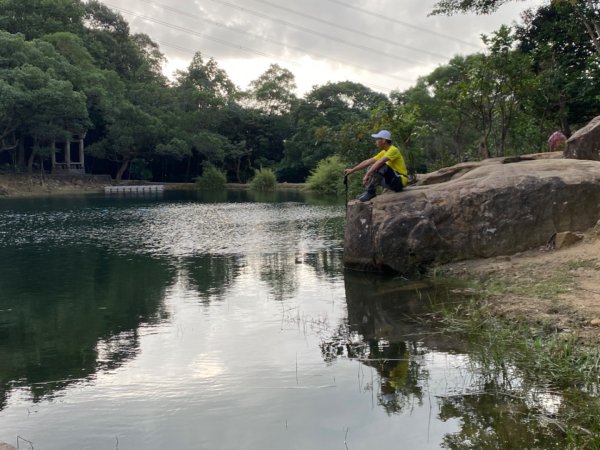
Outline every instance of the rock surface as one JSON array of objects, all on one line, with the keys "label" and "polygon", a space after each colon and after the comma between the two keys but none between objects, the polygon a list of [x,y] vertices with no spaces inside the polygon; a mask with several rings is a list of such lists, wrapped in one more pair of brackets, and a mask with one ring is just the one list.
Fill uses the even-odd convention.
[{"label": "rock surface", "polygon": [[0,442],[0,450],[17,450],[17,447],[15,447],[9,444],[2,442]]},{"label": "rock surface", "polygon": [[567,147],[564,153],[566,158],[583,159],[599,161],[600,159],[600,116],[597,116],[589,123],[584,127],[575,132],[567,141]]},{"label": "rock surface", "polygon": [[392,270],[402,273],[412,273],[429,265],[482,257],[489,257],[512,254],[548,244],[555,234],[566,231],[582,231],[594,226],[600,217],[600,162],[558,158],[553,153],[517,158],[496,158],[480,163],[465,163],[430,174],[420,181],[418,185],[399,193],[385,193],[368,202],[351,201],[348,206],[344,261],[347,267],[363,270]]}]

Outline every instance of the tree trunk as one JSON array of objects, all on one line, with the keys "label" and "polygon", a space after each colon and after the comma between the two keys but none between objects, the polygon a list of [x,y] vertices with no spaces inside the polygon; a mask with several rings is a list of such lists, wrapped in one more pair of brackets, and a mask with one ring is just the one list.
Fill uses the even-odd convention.
[{"label": "tree trunk", "polygon": [[576,13],[579,18],[583,24],[591,40],[597,54],[600,56],[600,26],[595,20],[591,20],[587,17],[585,12],[577,8]]},{"label": "tree trunk", "polygon": [[241,173],[241,158],[238,158],[236,162],[236,166],[235,169],[237,182],[241,184],[240,171]]},{"label": "tree trunk", "polygon": [[20,137],[19,142],[17,156],[17,167],[22,168],[25,166],[25,156],[24,139]]},{"label": "tree trunk", "polygon": [[43,166],[44,162],[44,158],[42,154],[40,152],[39,156],[40,166],[40,185],[44,185],[44,168]]},{"label": "tree trunk", "polygon": [[35,141],[28,159],[27,162],[27,172],[32,175],[33,169],[33,165],[35,154],[36,156],[37,141]]},{"label": "tree trunk", "polygon": [[565,97],[561,95],[559,99],[559,106],[561,126],[562,131],[567,137],[571,136],[570,126],[568,120],[568,110],[567,101]]},{"label": "tree trunk", "polygon": [[130,161],[130,159],[124,159],[116,175],[116,181],[119,182],[121,181],[123,175],[127,169],[129,165]]},{"label": "tree trunk", "polygon": [[192,156],[188,156],[187,159],[186,170],[185,175],[185,179],[186,181],[190,181],[191,180],[190,171],[191,173]]}]

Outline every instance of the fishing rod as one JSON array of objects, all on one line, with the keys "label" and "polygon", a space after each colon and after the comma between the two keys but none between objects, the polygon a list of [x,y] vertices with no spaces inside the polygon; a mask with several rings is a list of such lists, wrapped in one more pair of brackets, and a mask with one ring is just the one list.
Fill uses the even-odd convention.
[{"label": "fishing rod", "polygon": [[345,188],[345,198],[346,212],[347,214],[348,204],[348,176],[346,173],[344,176],[344,181],[343,181]]}]

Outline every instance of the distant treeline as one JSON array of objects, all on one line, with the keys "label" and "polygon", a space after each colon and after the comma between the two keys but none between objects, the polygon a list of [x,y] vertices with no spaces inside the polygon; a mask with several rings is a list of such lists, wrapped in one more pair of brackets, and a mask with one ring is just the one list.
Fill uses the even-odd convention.
[{"label": "distant treeline", "polygon": [[229,182],[247,182],[258,168],[271,168],[281,182],[303,182],[321,160],[334,155],[350,165],[372,153],[371,132],[381,128],[390,129],[403,150],[412,171],[431,169],[487,154],[497,156],[543,151],[549,134],[558,128],[568,135],[600,112],[600,53],[581,21],[582,2],[557,1],[529,12],[518,27],[503,27],[485,38],[486,52],[456,57],[416,82],[414,87],[386,96],[358,83],[347,81],[316,86],[300,99],[295,94],[295,75],[275,64],[241,92],[214,60],[196,53],[187,69],[170,81],[161,73],[165,59],[156,43],[146,34],[131,34],[125,18],[96,0],[0,0],[0,163],[5,171],[49,171],[52,146],[67,139],[85,136],[86,171],[127,178],[160,181],[191,181],[209,165],[225,172]]}]

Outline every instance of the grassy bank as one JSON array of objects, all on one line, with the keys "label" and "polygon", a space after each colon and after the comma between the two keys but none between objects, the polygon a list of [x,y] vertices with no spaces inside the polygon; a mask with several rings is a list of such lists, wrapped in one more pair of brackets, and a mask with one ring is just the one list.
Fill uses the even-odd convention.
[{"label": "grassy bank", "polygon": [[[467,395],[492,398],[502,404],[502,398],[509,399],[512,404],[507,413],[519,415],[519,421],[529,423],[529,427],[540,427],[561,439],[563,448],[576,449],[600,449],[600,348],[578,329],[562,327],[542,314],[537,316],[517,313],[502,313],[502,308],[497,305],[507,298],[535,298],[559,310],[565,306],[560,303],[561,296],[574,290],[577,285],[577,277],[572,273],[582,267],[596,267],[592,260],[568,264],[560,270],[551,270],[542,278],[515,281],[504,274],[496,276],[487,273],[481,277],[461,277],[461,281],[467,285],[470,296],[465,302],[451,303],[437,307],[427,318],[448,335],[463,337],[469,344],[471,361],[484,376],[478,392],[472,392]],[[478,439],[488,431],[479,430],[476,435],[468,436],[468,440]],[[533,406],[532,396],[543,400]],[[550,400],[554,403],[552,408],[543,408]],[[514,405],[521,404],[521,409]]]}]

